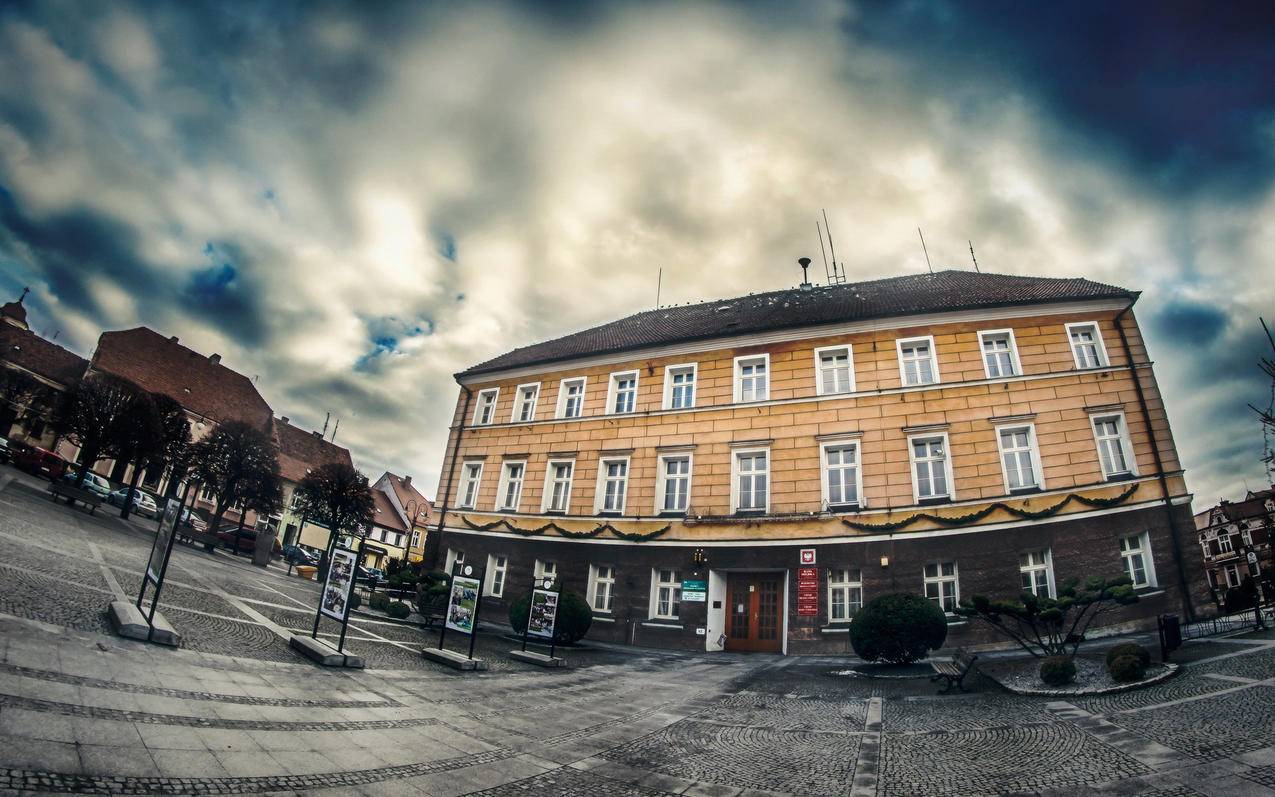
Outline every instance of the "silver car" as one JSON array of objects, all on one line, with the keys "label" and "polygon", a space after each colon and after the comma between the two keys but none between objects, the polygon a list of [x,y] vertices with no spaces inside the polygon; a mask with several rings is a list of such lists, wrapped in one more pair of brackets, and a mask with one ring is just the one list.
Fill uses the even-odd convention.
[{"label": "silver car", "polygon": [[[138,489],[134,492],[133,507],[133,512],[149,518],[158,518],[159,511],[155,500],[148,494]],[[127,499],[128,489],[122,488],[111,493],[108,500],[113,505],[123,507]]]}]

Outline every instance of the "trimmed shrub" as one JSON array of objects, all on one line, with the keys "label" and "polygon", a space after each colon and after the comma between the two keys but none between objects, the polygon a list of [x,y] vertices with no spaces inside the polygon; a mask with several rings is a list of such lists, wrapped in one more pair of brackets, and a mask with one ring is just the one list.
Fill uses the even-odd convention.
[{"label": "trimmed shrub", "polygon": [[868,662],[884,661],[895,664],[905,664],[924,658],[930,651],[942,647],[947,635],[947,618],[936,603],[918,595],[901,593],[893,593],[877,597],[856,614],[849,630],[850,642],[856,654]]},{"label": "trimmed shrub", "polygon": [[1110,672],[1115,660],[1123,656],[1133,656],[1139,660],[1144,670],[1150,666],[1151,660],[1151,653],[1143,646],[1132,643],[1125,643],[1113,647],[1106,655],[1106,666]]},{"label": "trimmed shrub", "polygon": [[396,619],[406,619],[411,613],[411,609],[409,605],[403,602],[396,601],[390,603],[386,611],[389,616]]},{"label": "trimmed shrub", "polygon": [[1043,660],[1040,667],[1039,674],[1042,681],[1049,686],[1060,687],[1070,683],[1074,680],[1076,672],[1075,664],[1069,656],[1053,656]]},{"label": "trimmed shrub", "polygon": [[373,593],[369,600],[369,604],[372,609],[382,611],[386,611],[390,603],[390,597],[384,593]]},{"label": "trimmed shrub", "polygon": [[1131,655],[1125,655],[1115,658],[1109,666],[1109,671],[1114,681],[1123,683],[1139,681],[1145,677],[1146,667],[1138,656]]},{"label": "trimmed shrub", "polygon": [[351,592],[349,602],[349,610],[353,611],[359,609],[362,604],[362,599],[359,593],[355,592]]},{"label": "trimmed shrub", "polygon": [[[584,637],[592,623],[592,610],[587,601],[575,593],[565,591],[561,593],[554,625],[554,641],[558,644],[568,644],[573,643]],[[521,635],[526,628],[531,594],[526,594],[512,603],[508,611],[509,621],[515,632]]]}]

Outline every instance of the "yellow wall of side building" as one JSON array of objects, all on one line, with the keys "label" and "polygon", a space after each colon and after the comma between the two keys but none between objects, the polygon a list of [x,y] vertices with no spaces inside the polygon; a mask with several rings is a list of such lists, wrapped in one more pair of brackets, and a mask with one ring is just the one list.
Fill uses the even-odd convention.
[{"label": "yellow wall of side building", "polygon": [[[996,428],[1002,422],[1034,425],[1046,493],[1100,486],[1104,482],[1090,417],[1099,412],[1123,412],[1139,476],[1155,473],[1150,437],[1156,438],[1165,471],[1176,475],[1181,468],[1155,378],[1132,311],[1122,318],[1151,421],[1145,421],[1116,326],[1116,309],[915,326],[684,354],[644,357],[629,362],[577,368],[562,364],[541,373],[469,385],[475,396],[484,388],[500,387],[494,425],[472,427],[474,402],[462,420],[463,390],[458,401],[436,502],[456,508],[461,482],[459,467],[445,496],[458,422],[465,421],[459,459],[485,463],[475,511],[493,513],[501,461],[526,458],[527,471],[520,508],[523,513],[540,514],[549,457],[574,453],[575,467],[569,515],[593,515],[599,457],[611,452],[630,457],[626,516],[655,514],[658,457],[661,448],[689,447],[693,460],[690,506],[696,515],[730,514],[732,444],[760,440],[771,452],[771,513],[816,512],[822,507],[820,439],[835,435],[859,434],[865,508],[902,510],[915,505],[908,436],[930,426],[948,434],[955,503],[1006,499]],[[901,390],[896,339],[926,336],[934,336],[940,384]],[[856,391],[844,396],[816,397],[815,347],[851,344]],[[732,404],[734,357],[768,353],[771,400],[755,404]],[[999,379],[986,378],[978,332],[1012,328],[1023,375]],[[1065,324],[1096,321],[1101,332],[1109,367],[1077,370]],[[696,410],[662,411],[665,366],[696,362]],[[610,373],[639,370],[637,413],[604,415]],[[561,379],[587,376],[584,418],[553,421]],[[541,383],[534,423],[510,423],[517,384]],[[1178,474],[1170,482],[1173,494],[1185,494],[1185,483]],[[763,525],[749,534],[768,536],[776,526]]]}]

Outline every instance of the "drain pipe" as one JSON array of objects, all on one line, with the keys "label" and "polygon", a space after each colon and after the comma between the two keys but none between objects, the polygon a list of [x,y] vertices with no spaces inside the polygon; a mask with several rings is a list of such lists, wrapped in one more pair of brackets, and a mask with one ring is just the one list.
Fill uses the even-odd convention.
[{"label": "drain pipe", "polygon": [[1183,608],[1188,621],[1194,620],[1195,613],[1183,563],[1179,535],[1179,527],[1174,515],[1163,461],[1158,443],[1156,439],[1144,392],[1123,324],[1123,317],[1131,310],[1136,298],[1115,316],[1115,325],[1120,338],[1130,375],[1132,379],[1143,420],[1146,427],[1151,448],[1163,497],[1163,504],[1170,531],[1175,562],[1182,598]]},{"label": "drain pipe", "polygon": [[427,540],[425,561],[428,568],[432,570],[436,568],[438,558],[444,533],[446,515],[449,509],[449,500],[452,490],[458,454],[465,425],[465,420],[469,415],[469,408],[473,393],[469,388],[462,385],[465,395],[463,407],[456,430],[456,435],[452,450],[450,467],[448,471],[446,485],[439,503],[439,519],[435,532],[436,541],[431,546]]}]

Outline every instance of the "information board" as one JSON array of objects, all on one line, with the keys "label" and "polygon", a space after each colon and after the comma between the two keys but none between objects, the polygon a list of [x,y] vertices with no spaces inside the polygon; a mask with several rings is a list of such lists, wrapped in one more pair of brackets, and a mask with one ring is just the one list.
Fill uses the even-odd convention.
[{"label": "information board", "polygon": [[814,617],[819,615],[819,584],[818,567],[800,567],[798,571],[797,584],[797,615],[804,617]]},{"label": "information board", "polygon": [[453,576],[448,609],[445,620],[445,628],[468,634],[473,634],[476,612],[480,583],[477,578],[458,576]]},{"label": "information board", "polygon": [[707,580],[683,580],[682,585],[681,602],[705,602],[707,591]]},{"label": "information board", "polygon": [[553,638],[559,596],[557,592],[539,588],[534,588],[530,602],[527,635],[547,639]]},{"label": "information board", "polygon": [[320,612],[335,620],[344,622],[348,609],[349,596],[355,579],[357,556],[356,551],[336,546],[332,551],[326,580],[320,603]]}]

